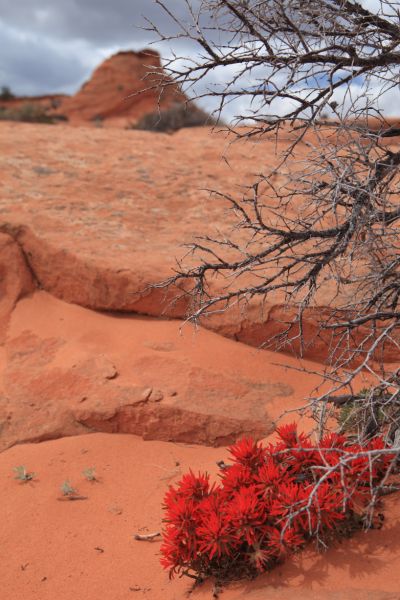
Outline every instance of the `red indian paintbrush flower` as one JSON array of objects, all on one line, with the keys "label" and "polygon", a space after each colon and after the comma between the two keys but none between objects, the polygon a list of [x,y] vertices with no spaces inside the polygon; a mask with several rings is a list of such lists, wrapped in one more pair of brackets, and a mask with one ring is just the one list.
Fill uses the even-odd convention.
[{"label": "red indian paintbrush flower", "polygon": [[236,492],[229,505],[227,512],[227,516],[235,532],[235,539],[243,539],[249,544],[255,543],[256,537],[256,531],[264,522],[267,516],[263,504],[260,500],[257,493],[256,486],[245,487]]},{"label": "red indian paintbrush flower", "polygon": [[264,540],[256,540],[251,546],[248,554],[248,558],[249,562],[257,571],[261,573],[266,570],[274,557],[273,551],[265,545]]},{"label": "red indian paintbrush flower", "polygon": [[249,467],[245,466],[241,464],[233,464],[230,468],[223,471],[220,476],[222,481],[223,492],[225,496],[230,497],[241,488],[251,486],[254,482],[252,473]]},{"label": "red indian paintbrush flower", "polygon": [[244,438],[229,448],[230,453],[237,463],[247,467],[253,470],[260,467],[264,462],[266,455],[265,449],[251,438]]},{"label": "red indian paintbrush flower", "polygon": [[190,571],[200,576],[220,574],[224,576],[229,572],[245,574],[265,571],[288,555],[300,549],[314,536],[329,538],[339,522],[356,515],[359,522],[371,498],[371,486],[379,483],[395,455],[387,450],[383,438],[376,438],[365,445],[350,443],[346,436],[331,434],[326,436],[314,447],[309,436],[298,432],[295,423],[278,428],[279,441],[264,448],[250,438],[239,441],[230,448],[234,464],[220,471],[221,485],[210,485],[209,475],[189,471],[176,486],[170,486],[164,498],[165,524],[161,549],[162,565],[169,570],[170,577]]},{"label": "red indian paintbrush flower", "polygon": [[189,498],[195,501],[199,501],[206,497],[210,491],[209,480],[209,476],[207,473],[203,474],[199,473],[197,477],[190,469],[189,473],[185,474],[182,478],[177,487],[178,494],[185,498]]},{"label": "red indian paintbrush flower", "polygon": [[284,555],[294,551],[303,546],[305,541],[303,536],[297,532],[296,532],[294,528],[289,526],[282,529],[275,527],[271,527],[268,533],[268,544],[271,552],[278,558],[280,558]]},{"label": "red indian paintbrush flower", "polygon": [[220,557],[223,555],[228,556],[231,554],[234,543],[234,539],[231,535],[229,522],[222,515],[215,512],[211,512],[203,518],[202,523],[197,529],[197,533],[199,541],[199,552],[207,554],[210,560],[215,556]]},{"label": "red indian paintbrush flower", "polygon": [[271,459],[262,465],[254,477],[256,485],[257,492],[259,492],[265,500],[271,500],[276,495],[277,487],[284,481],[288,483],[294,481],[292,475],[288,472],[286,468],[281,466],[280,464],[277,464]]}]

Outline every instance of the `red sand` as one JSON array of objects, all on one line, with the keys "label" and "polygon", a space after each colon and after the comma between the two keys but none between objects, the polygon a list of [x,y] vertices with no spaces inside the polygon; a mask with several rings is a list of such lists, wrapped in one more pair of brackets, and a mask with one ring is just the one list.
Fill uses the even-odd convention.
[{"label": "red sand", "polygon": [[[5,600],[122,600],[139,597],[149,600],[175,600],[186,598],[191,583],[186,578],[170,581],[159,565],[159,542],[139,542],[132,539],[135,532],[151,532],[160,528],[162,498],[169,484],[177,480],[189,468],[216,473],[216,460],[226,457],[226,449],[143,440],[133,435],[99,433],[75,436],[70,416],[76,400],[72,394],[60,400],[63,380],[54,379],[54,369],[67,369],[74,363],[103,356],[97,363],[98,371],[111,384],[134,386],[152,376],[172,384],[183,396],[194,367],[216,376],[223,382],[241,379],[248,385],[291,385],[294,393],[286,398],[272,397],[265,404],[270,418],[276,418],[282,410],[297,406],[315,383],[312,377],[273,364],[282,361],[296,365],[294,359],[256,350],[206,331],[195,332],[187,326],[180,335],[180,322],[102,314],[57,300],[44,292],[36,292],[33,296],[20,300],[12,314],[5,346],[0,348],[0,369],[10,369],[10,349],[16,363],[14,386],[19,382],[21,395],[12,399],[12,422],[3,422],[3,437],[15,421],[15,432],[23,440],[29,427],[54,427],[52,437],[72,435],[38,444],[18,444],[0,454],[0,484],[2,491],[0,511],[0,577]],[[296,600],[305,597],[309,600],[395,600],[400,598],[398,578],[400,563],[397,550],[400,538],[400,508],[395,498],[389,498],[387,516],[383,530],[359,534],[321,556],[310,550],[288,560],[285,565],[252,582],[237,582],[224,591],[222,598],[228,600]],[[24,413],[40,383],[50,382],[49,395],[35,421],[37,406]],[[87,500],[59,501],[61,484],[67,479]],[[38,475],[33,482],[20,483],[14,479],[13,468],[21,464]],[[212,596],[212,583],[208,582],[191,594],[197,600],[209,600]],[[99,482],[87,482],[81,472],[87,467],[95,467]],[[210,393],[206,377],[199,386],[198,405]],[[229,411],[230,405],[220,388],[216,404]],[[9,392],[10,380],[0,377],[0,397]],[[167,425],[161,421],[157,436],[164,436]],[[38,377],[34,386],[32,375],[36,369]],[[107,412],[107,395],[101,410]],[[24,342],[21,347],[15,345],[18,339]]]},{"label": "red sand", "polygon": [[[148,600],[176,600],[185,598],[191,583],[186,578],[170,581],[159,565],[159,542],[139,542],[132,539],[135,532],[153,532],[160,528],[162,497],[169,483],[173,483],[188,467],[216,472],[215,461],[227,457],[223,450],[158,442],[145,442],[134,436],[94,434],[29,445],[15,446],[0,455],[0,474],[2,494],[0,513],[0,576],[3,598],[7,600],[125,600],[132,598],[144,598]],[[400,598],[399,583],[400,561],[400,507],[396,498],[387,500],[387,518],[382,530],[358,534],[322,555],[309,551],[288,560],[286,564],[252,582],[235,583],[221,595],[223,600],[238,600],[244,598],[254,600],[396,600]],[[79,501],[59,501],[61,484],[67,479],[88,499]],[[38,475],[32,483],[19,483],[13,477],[12,468],[22,464]],[[211,600],[211,584],[207,583],[192,594],[195,600]],[[88,483],[81,473],[85,468],[95,466],[100,482]]]}]

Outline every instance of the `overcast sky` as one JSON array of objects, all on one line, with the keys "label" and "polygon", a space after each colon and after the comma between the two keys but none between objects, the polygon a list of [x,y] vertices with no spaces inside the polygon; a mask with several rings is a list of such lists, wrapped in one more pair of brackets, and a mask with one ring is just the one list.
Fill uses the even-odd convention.
[{"label": "overcast sky", "polygon": [[[17,95],[34,95],[44,93],[65,92],[74,93],[102,60],[121,49],[141,50],[155,40],[155,35],[142,29],[146,24],[144,17],[153,20],[165,33],[172,32],[173,24],[152,0],[0,0],[0,86],[8,86]],[[386,113],[398,113],[398,89],[385,98]],[[168,5],[179,18],[185,19],[185,0],[168,0]],[[188,46],[186,41],[181,41],[179,46],[174,42],[174,48],[178,56],[186,56],[198,51],[198,47]],[[376,9],[379,5],[379,0],[360,0],[369,8]],[[171,52],[171,47],[154,44],[164,57]],[[228,108],[228,114],[236,114],[233,106]],[[211,109],[213,105],[205,100],[204,106]],[[193,6],[201,0],[192,0]],[[221,77],[219,73],[212,77]]]},{"label": "overcast sky", "polygon": [[[7,85],[17,94],[38,94],[46,92],[74,92],[104,58],[121,49],[131,49],[138,50],[147,46],[155,37],[140,28],[145,24],[143,15],[162,25],[167,25],[166,20],[161,11],[151,0],[67,0],[0,0],[0,86]],[[169,4],[174,7],[176,12],[183,14],[183,0],[169,0]],[[166,53],[166,48],[158,47]]]}]

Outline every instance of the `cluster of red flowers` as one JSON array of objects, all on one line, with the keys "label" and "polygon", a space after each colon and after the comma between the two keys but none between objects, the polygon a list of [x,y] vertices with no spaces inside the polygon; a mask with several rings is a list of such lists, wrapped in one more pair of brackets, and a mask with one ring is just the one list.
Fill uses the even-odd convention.
[{"label": "cluster of red flowers", "polygon": [[334,434],[326,435],[316,448],[308,436],[298,432],[295,423],[277,428],[279,442],[264,447],[250,439],[243,439],[229,449],[233,464],[220,469],[220,483],[211,485],[208,474],[195,475],[192,471],[185,475],[176,487],[170,487],[164,501],[166,527],[163,533],[162,564],[172,576],[176,573],[191,573],[201,577],[213,574],[247,574],[265,571],[288,555],[302,548],[307,541],[318,534],[319,539],[347,520],[361,515],[371,499],[371,488],[379,482],[393,457],[390,453],[367,452],[386,448],[382,438],[376,438],[363,446],[351,443],[346,437]]}]

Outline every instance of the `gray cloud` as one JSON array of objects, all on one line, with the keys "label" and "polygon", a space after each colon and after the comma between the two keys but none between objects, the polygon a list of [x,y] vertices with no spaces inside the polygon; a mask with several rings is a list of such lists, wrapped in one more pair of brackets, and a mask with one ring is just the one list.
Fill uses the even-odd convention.
[{"label": "gray cloud", "polygon": [[86,53],[88,58],[90,53],[85,44],[70,44],[56,43],[49,39],[31,35],[24,35],[22,31],[5,26],[0,22],[0,44],[2,51],[0,58],[0,85],[7,85],[16,93],[29,95],[57,91],[73,91],[82,79],[86,77],[90,67],[85,58]]},{"label": "gray cloud", "polygon": [[[38,94],[46,92],[65,91],[70,92],[76,90],[100,61],[120,49],[141,49],[155,40],[155,35],[143,30],[145,16],[161,26],[165,32],[172,33],[174,25],[152,0],[115,0],[111,3],[107,0],[19,0],[15,2],[0,0],[0,46],[2,50],[0,57],[0,85],[9,85],[17,94]],[[183,0],[169,0],[169,4],[179,16],[185,17],[185,4]],[[166,44],[158,44],[158,48],[165,53],[170,52]],[[186,44],[185,50],[191,51]]]},{"label": "gray cloud", "polygon": [[[78,40],[83,40],[94,46],[107,46],[145,43],[148,39],[148,34],[139,28],[144,24],[143,15],[160,23],[165,19],[161,9],[151,0],[115,0],[111,3],[107,0],[19,0],[13,3],[8,0],[0,0],[0,18],[11,26],[21,30],[56,39],[69,41]],[[169,3],[178,14],[184,14],[184,1],[176,0]]]}]

